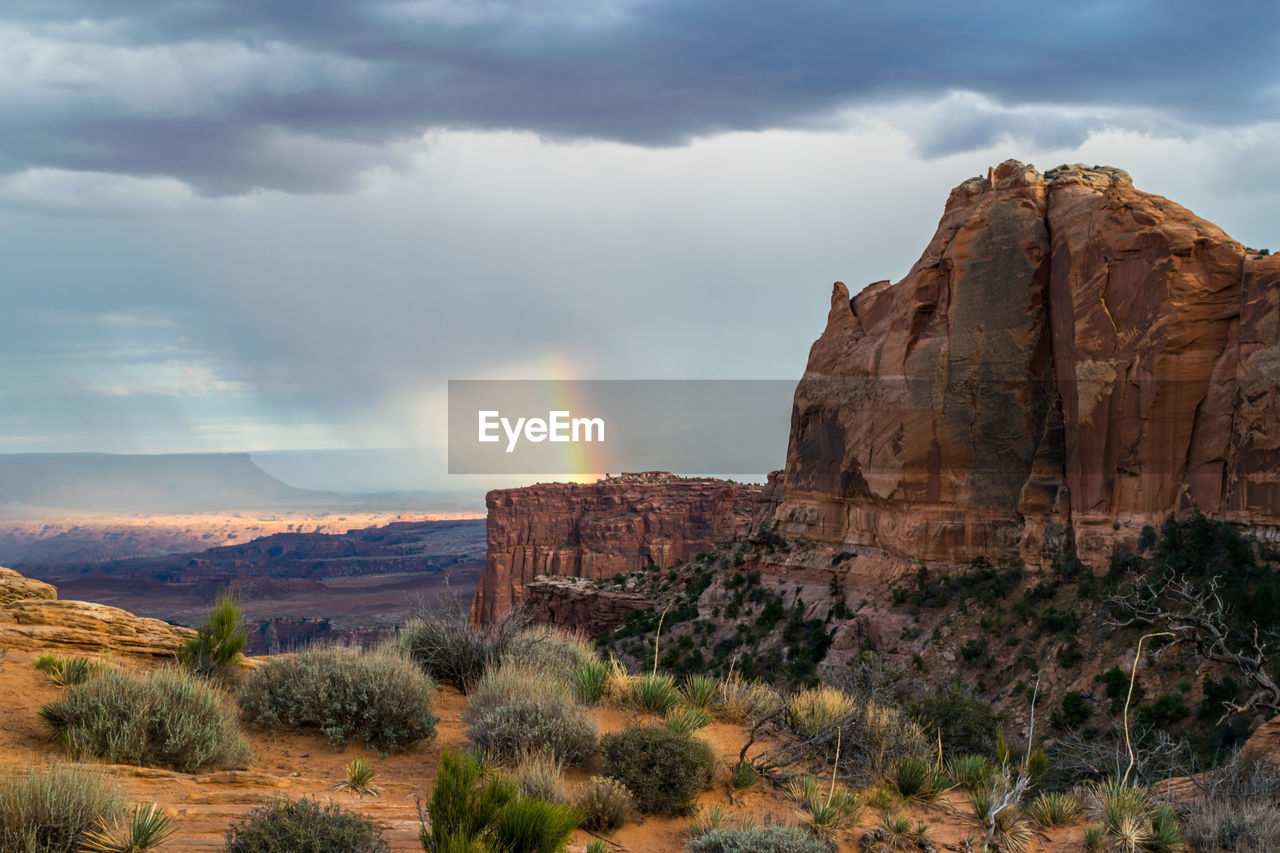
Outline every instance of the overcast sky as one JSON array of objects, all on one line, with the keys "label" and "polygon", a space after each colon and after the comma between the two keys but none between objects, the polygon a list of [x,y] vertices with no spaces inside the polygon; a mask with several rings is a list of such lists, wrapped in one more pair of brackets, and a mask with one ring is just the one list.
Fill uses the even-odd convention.
[{"label": "overcast sky", "polygon": [[825,319],[832,280],[857,286],[903,275],[933,232],[948,188],[1010,156],[1047,168],[1076,160],[1125,167],[1140,188],[1174,198],[1251,246],[1280,248],[1280,3],[1110,0],[1062,5],[1020,2],[651,2],[647,0],[305,0],[171,0],[165,3],[4,0],[0,15],[0,451],[87,450],[130,452],[421,446],[442,442],[447,378],[796,378]]}]

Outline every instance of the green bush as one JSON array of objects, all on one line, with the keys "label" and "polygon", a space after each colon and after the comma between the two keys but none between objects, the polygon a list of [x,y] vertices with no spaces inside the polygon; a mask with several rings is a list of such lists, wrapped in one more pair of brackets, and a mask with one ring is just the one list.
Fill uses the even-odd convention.
[{"label": "green bush", "polygon": [[167,767],[186,773],[212,767],[244,766],[253,759],[232,711],[225,706],[222,693],[201,679],[182,670],[164,669],[139,674],[112,672],[65,690],[56,701],[45,706],[40,714],[55,736],[73,758],[88,755],[103,757],[112,762]]},{"label": "green bush", "polygon": [[305,798],[296,800],[280,797],[268,804],[255,809],[242,821],[232,826],[227,835],[224,853],[353,853],[385,853],[390,849],[382,837],[382,831],[369,819],[331,803],[323,807],[313,800]]},{"label": "green bush", "polygon": [[494,776],[482,780],[483,770],[475,756],[457,755],[447,750],[443,753],[428,809],[431,824],[422,826],[420,837],[423,848],[430,853],[555,853],[564,849],[578,822],[577,812],[565,806],[551,804],[537,798],[520,796],[514,781],[505,776]]},{"label": "green bush", "polygon": [[532,797],[517,797],[500,810],[493,828],[494,844],[492,849],[506,853],[557,853],[565,848],[578,824],[578,817],[574,810],[563,805],[554,804]]},{"label": "green bush", "polygon": [[579,766],[586,762],[594,752],[597,733],[595,725],[587,716],[584,708],[575,701],[564,683],[545,678],[536,671],[508,664],[487,672],[475,686],[463,714],[468,736],[476,746],[504,761],[515,762],[527,750],[544,751],[566,765]]},{"label": "green bush", "polygon": [[242,611],[228,590],[218,597],[205,622],[197,627],[197,635],[189,639],[178,649],[178,660],[187,670],[204,677],[225,679],[242,660],[242,653],[247,640],[247,634],[242,628]]},{"label": "green bush", "polygon": [[602,832],[612,831],[632,820],[636,810],[634,799],[627,787],[613,778],[596,776],[589,781],[575,803],[582,820],[582,825],[590,830]]},{"label": "green bush", "polygon": [[401,631],[400,640],[403,650],[438,682],[450,685],[467,694],[491,666],[496,664],[507,652],[528,619],[518,611],[512,611],[483,628],[474,627],[455,599],[439,602],[435,608],[419,607]]},{"label": "green bush", "polygon": [[410,661],[390,651],[366,652],[351,648],[330,648],[271,659],[252,673],[240,690],[239,703],[248,723],[270,730],[315,728],[323,732],[334,746],[340,746],[357,737],[376,749],[387,751],[406,750],[434,736],[437,719],[431,711],[435,684]]},{"label": "green bush", "polygon": [[954,682],[940,686],[918,699],[911,707],[911,714],[927,732],[940,733],[944,752],[949,754],[964,753],[990,755],[994,754],[997,723],[990,704],[980,699],[959,682]]},{"label": "green bush", "polygon": [[830,853],[827,846],[798,827],[776,825],[762,827],[733,829],[729,828],[716,828],[687,843],[685,849],[694,853]]},{"label": "green bush", "polygon": [[697,794],[708,784],[715,761],[714,753],[704,741],[661,724],[634,725],[602,739],[606,775],[619,781],[631,792],[640,811],[649,814],[678,814],[687,812]]},{"label": "green bush", "polygon": [[117,789],[101,777],[73,767],[55,766],[41,772],[31,769],[0,780],[0,851],[19,853],[77,853],[86,841],[88,833],[101,824],[113,821],[123,812],[124,801]]}]

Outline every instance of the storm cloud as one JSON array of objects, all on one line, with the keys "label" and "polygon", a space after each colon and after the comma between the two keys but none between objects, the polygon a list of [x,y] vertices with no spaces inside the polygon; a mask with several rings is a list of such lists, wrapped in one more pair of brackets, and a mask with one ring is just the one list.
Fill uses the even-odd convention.
[{"label": "storm cloud", "polygon": [[434,129],[525,130],[550,138],[608,140],[643,146],[671,146],[727,131],[819,127],[850,108],[901,101],[932,102],[963,92],[987,106],[918,116],[920,154],[933,157],[985,147],[1002,133],[1043,143],[1078,142],[1100,128],[1146,126],[1154,120],[1214,128],[1251,124],[1280,118],[1280,6],[1269,2],[1202,3],[1143,0],[1058,4],[930,0],[872,4],[769,0],[476,2],[445,0],[131,3],[17,0],[0,13],[0,174],[45,169],[177,179],[203,195],[235,195],[260,187],[295,192],[344,192],[368,168],[406,165],[396,143]]}]

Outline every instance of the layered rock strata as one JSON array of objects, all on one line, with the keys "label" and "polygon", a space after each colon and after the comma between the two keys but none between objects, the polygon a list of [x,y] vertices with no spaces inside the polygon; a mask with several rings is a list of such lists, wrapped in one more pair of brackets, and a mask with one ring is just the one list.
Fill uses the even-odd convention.
[{"label": "layered rock strata", "polygon": [[484,625],[522,602],[527,584],[540,574],[599,580],[654,565],[664,568],[747,533],[760,487],[706,478],[687,478],[650,474],[608,478],[591,484],[547,484],[490,492],[486,499],[488,508],[486,569],[472,603],[471,619]]}]

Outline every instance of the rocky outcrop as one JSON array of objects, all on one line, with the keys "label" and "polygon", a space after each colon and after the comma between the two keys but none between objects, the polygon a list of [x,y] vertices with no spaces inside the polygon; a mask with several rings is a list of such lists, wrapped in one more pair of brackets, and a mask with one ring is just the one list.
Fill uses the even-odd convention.
[{"label": "rocky outcrop", "polygon": [[594,637],[606,630],[613,630],[622,624],[630,611],[650,609],[655,605],[655,600],[640,593],[584,582],[577,578],[551,577],[536,577],[525,586],[523,607],[534,622],[554,625]]},{"label": "rocky outcrop", "polygon": [[1090,562],[1102,562],[1112,545],[1175,511],[1192,509],[1240,523],[1276,525],[1280,513],[1280,259],[1247,249],[1176,203],[1134,189],[1127,173],[1111,168],[1062,167],[1043,174],[1014,160],[953,189],[935,236],[904,280],[875,282],[853,297],[837,282],[825,331],[814,344],[795,397],[785,473],[771,484],[772,518],[783,535],[827,543],[871,546],[910,560],[962,562],[977,556],[1040,563],[1069,546]]},{"label": "rocky outcrop", "polygon": [[172,657],[179,644],[195,632],[154,619],[142,618],[113,607],[83,602],[57,600],[54,586],[26,578],[6,568],[0,567],[0,647],[28,651],[64,650],[84,654],[104,654]]},{"label": "rocky outcrop", "polygon": [[664,568],[747,533],[760,487],[704,478],[685,478],[650,473],[607,478],[592,484],[542,484],[525,488],[493,491],[488,494],[487,555],[485,572],[473,600],[471,620],[483,625],[523,601],[526,585],[540,574],[598,580],[653,565]]}]

